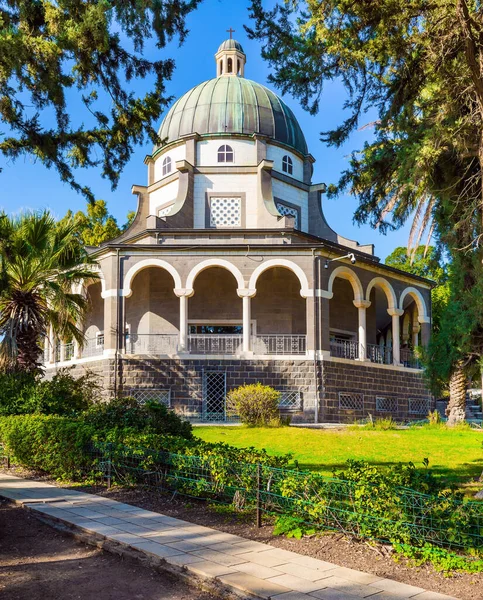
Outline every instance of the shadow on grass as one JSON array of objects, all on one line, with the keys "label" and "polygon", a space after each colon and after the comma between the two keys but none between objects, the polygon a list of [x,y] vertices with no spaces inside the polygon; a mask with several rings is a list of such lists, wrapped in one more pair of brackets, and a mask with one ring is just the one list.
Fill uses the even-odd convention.
[{"label": "shadow on grass", "polygon": [[[470,462],[461,464],[453,468],[444,465],[436,464],[429,464],[429,470],[437,476],[443,477],[451,483],[461,484],[479,478],[483,470],[483,458],[480,460],[474,460]],[[317,472],[320,472],[325,475],[331,476],[333,471],[339,472],[347,468],[347,463],[325,463],[325,464],[306,462],[299,462],[299,469]],[[368,464],[380,468],[388,468],[396,465],[400,463],[407,464],[412,461],[379,461],[363,460]],[[420,461],[414,464],[419,470],[426,470],[422,463],[424,456],[422,456]]]}]

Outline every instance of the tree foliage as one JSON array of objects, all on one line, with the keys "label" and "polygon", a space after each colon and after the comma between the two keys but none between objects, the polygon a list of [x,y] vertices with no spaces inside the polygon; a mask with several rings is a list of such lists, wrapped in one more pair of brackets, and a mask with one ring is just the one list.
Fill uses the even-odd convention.
[{"label": "tree foliage", "polygon": [[[122,169],[130,157],[134,146],[148,139],[158,141],[153,125],[171,100],[165,94],[165,85],[173,73],[174,63],[172,57],[151,61],[144,57],[145,44],[153,38],[159,51],[177,35],[182,43],[187,33],[185,18],[202,0],[155,0],[136,2],[117,0],[0,0],[0,119],[7,128],[0,133],[0,153],[10,160],[27,155],[33,156],[50,168],[55,167],[62,179],[94,200],[89,188],[81,186],[75,179],[74,168],[100,166],[104,177],[115,187]],[[155,79],[152,89],[143,96],[136,93],[136,83],[148,77]]]},{"label": "tree foliage", "polygon": [[24,370],[30,372],[38,372],[40,365],[39,361],[42,350],[40,343],[48,333],[49,326],[53,327],[55,334],[62,339],[75,339],[82,343],[83,335],[78,326],[87,308],[87,302],[81,294],[73,292],[73,286],[96,278],[91,265],[92,261],[75,237],[75,225],[72,218],[58,224],[48,212],[40,213],[26,213],[14,218],[0,213],[0,366],[5,370]]},{"label": "tree foliage", "polygon": [[81,244],[89,246],[98,246],[106,242],[119,236],[130,224],[135,216],[135,212],[129,212],[127,216],[127,220],[124,226],[120,228],[115,218],[108,212],[107,203],[103,200],[97,200],[87,205],[86,212],[79,211],[74,214],[69,210],[61,223],[67,220],[73,220],[75,227],[75,232]]},{"label": "tree foliage", "polygon": [[437,243],[449,251],[453,264],[451,306],[455,319],[447,318],[445,364],[458,369],[483,351],[483,316],[474,303],[474,290],[478,289],[482,257],[481,243],[483,214],[482,173],[483,153],[483,23],[481,4],[473,0],[406,0],[377,0],[354,2],[350,0],[295,0],[265,12],[261,0],[252,0],[253,29],[249,30],[250,35],[264,41],[263,54],[275,71],[271,78],[277,86],[301,99],[303,106],[313,113],[317,113],[325,83],[335,79],[341,81],[347,90],[346,117],[333,130],[322,132],[321,139],[330,146],[340,147],[358,127],[369,118],[373,136],[363,147],[352,153],[348,168],[330,189],[332,195],[348,189],[357,196],[359,203],[354,219],[360,223],[368,222],[384,231],[399,227],[413,216],[409,245],[413,249],[418,247],[425,230],[435,234]]},{"label": "tree foliage", "polygon": [[432,306],[432,319],[433,335],[440,331],[443,314],[446,309],[450,297],[449,276],[449,264],[443,261],[440,253],[436,247],[420,245],[414,252],[408,252],[407,247],[398,247],[386,258],[385,263],[386,264],[412,274],[432,280],[437,285],[431,290]]}]

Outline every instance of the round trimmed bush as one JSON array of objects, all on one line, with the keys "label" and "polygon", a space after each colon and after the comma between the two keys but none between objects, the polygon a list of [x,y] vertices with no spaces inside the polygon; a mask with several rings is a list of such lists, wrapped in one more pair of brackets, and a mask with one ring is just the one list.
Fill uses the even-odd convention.
[{"label": "round trimmed bush", "polygon": [[227,411],[237,413],[243,423],[252,426],[280,426],[281,422],[278,407],[281,394],[276,390],[260,383],[244,385],[230,391],[227,395]]}]

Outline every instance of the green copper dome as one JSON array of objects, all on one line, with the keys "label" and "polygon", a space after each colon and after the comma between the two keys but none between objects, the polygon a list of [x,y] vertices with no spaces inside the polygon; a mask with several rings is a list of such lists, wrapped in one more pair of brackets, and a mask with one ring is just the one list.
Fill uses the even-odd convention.
[{"label": "green copper dome", "polygon": [[240,43],[234,39],[228,39],[223,42],[218,48],[218,52],[225,50],[231,50],[235,49],[239,51],[244,53],[243,49]]},{"label": "green copper dome", "polygon": [[164,120],[159,131],[159,136],[168,143],[178,140],[183,136],[193,133],[204,134],[219,134],[230,133],[250,135],[254,133],[261,133],[276,141],[291,147],[303,154],[307,154],[307,145],[301,129],[293,113],[283,101],[267,88],[253,81],[238,76],[222,76],[202,83],[186,93],[171,107]]}]

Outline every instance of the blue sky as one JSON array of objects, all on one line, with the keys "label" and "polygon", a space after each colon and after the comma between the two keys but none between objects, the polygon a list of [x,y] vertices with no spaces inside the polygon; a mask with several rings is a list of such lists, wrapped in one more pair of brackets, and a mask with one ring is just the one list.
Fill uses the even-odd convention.
[{"label": "blue sky", "polygon": [[[167,83],[167,94],[176,98],[197,84],[216,75],[214,55],[220,43],[229,36],[225,31],[230,27],[235,29],[234,37],[241,42],[247,55],[245,76],[266,85],[270,67],[260,57],[260,43],[248,40],[242,25],[249,23],[247,2],[243,0],[205,0],[196,11],[188,17],[189,36],[183,46],[173,43],[161,52],[164,57],[173,56],[177,65],[172,81]],[[60,218],[69,209],[76,211],[85,208],[85,199],[60,181],[56,171],[47,169],[32,159],[21,159],[11,163],[0,157],[0,208],[12,214],[22,209],[49,209]],[[328,148],[320,142],[319,133],[331,128],[341,121],[343,114],[342,106],[345,99],[345,93],[340,83],[334,82],[326,87],[319,114],[313,117],[302,110],[297,101],[286,95],[284,99],[294,112],[305,134],[310,152],[316,159],[313,182],[335,183],[346,166],[350,152],[361,147],[371,130],[357,131],[341,149]],[[147,175],[143,159],[151,150],[151,146],[137,148],[122,175],[117,189],[112,192],[109,182],[102,179],[96,169],[78,171],[77,177],[80,181],[90,186],[97,198],[106,200],[111,213],[123,224],[127,213],[136,208],[136,199],[130,192],[132,184],[145,184]],[[408,227],[383,235],[367,226],[358,227],[352,220],[358,201],[346,194],[334,200],[324,200],[324,211],[329,224],[340,234],[363,243],[375,243],[376,255],[383,259],[396,247],[407,243]],[[150,42],[146,49],[147,56],[154,59],[160,51]],[[150,81],[143,81],[137,84],[140,94],[149,88]],[[72,108],[74,113],[79,105],[73,97]]]}]

